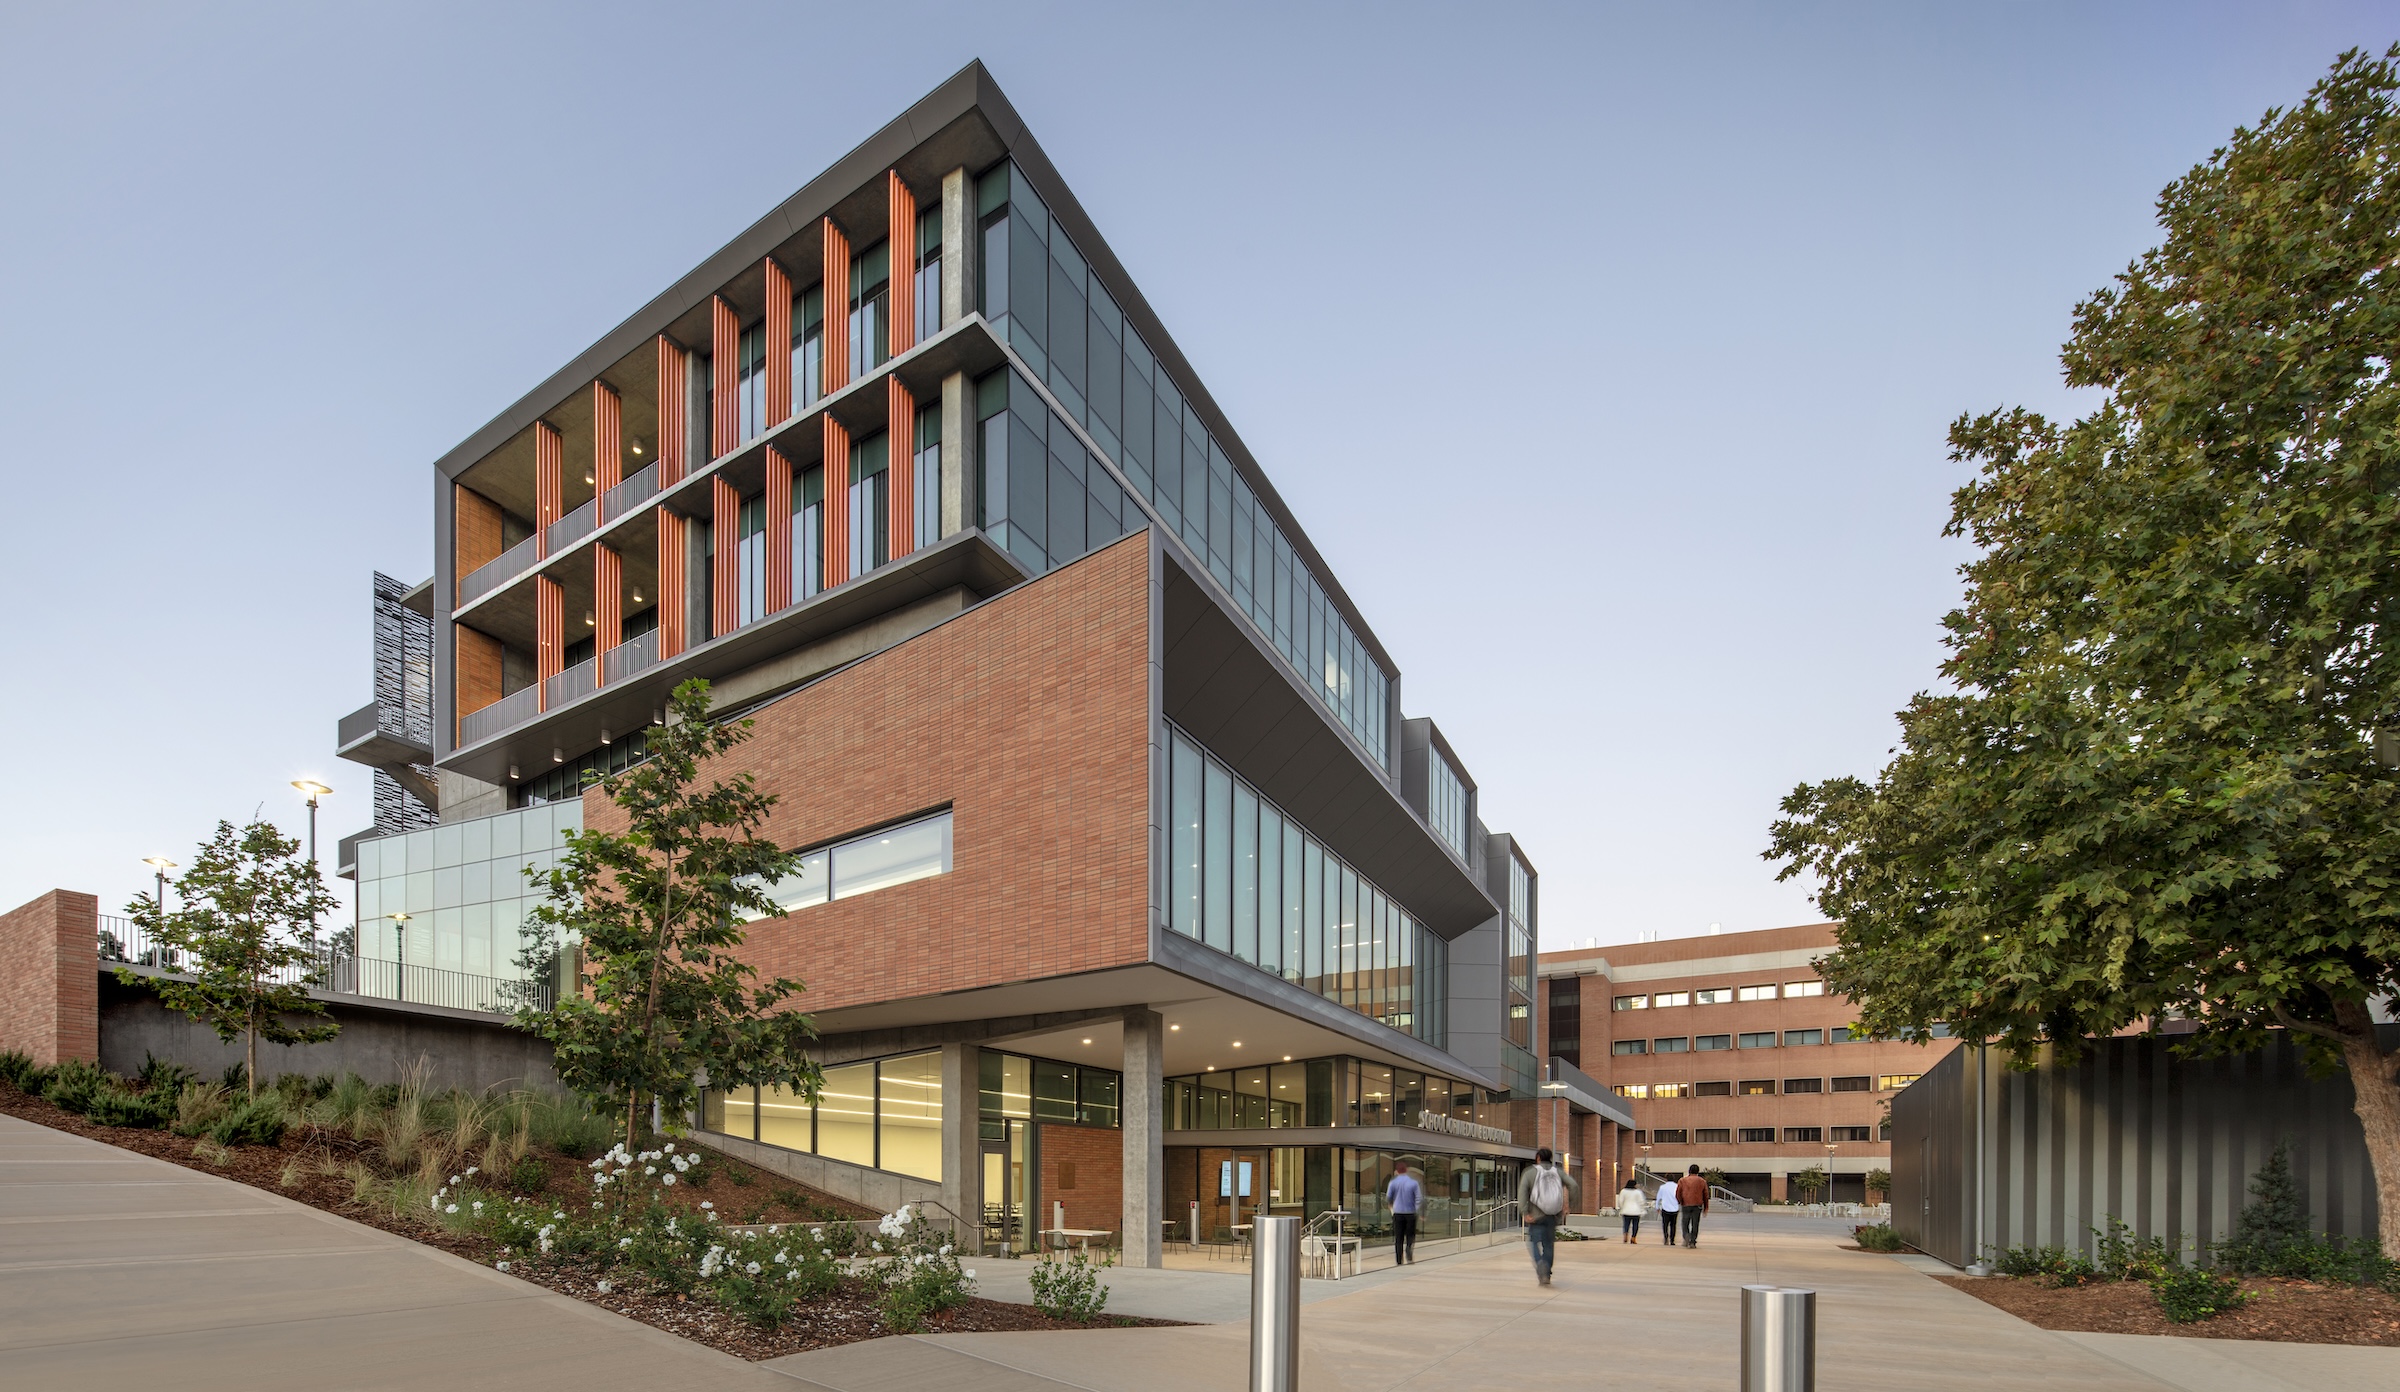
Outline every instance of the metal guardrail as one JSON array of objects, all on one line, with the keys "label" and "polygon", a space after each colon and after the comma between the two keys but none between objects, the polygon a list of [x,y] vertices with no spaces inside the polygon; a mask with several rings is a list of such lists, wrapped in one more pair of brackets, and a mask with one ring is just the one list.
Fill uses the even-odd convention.
[{"label": "metal guardrail", "polygon": [[379,703],[370,703],[361,709],[340,717],[337,722],[337,748],[345,748],[378,733],[380,729],[381,708]]},{"label": "metal guardrail", "polygon": [[588,659],[546,679],[548,708],[555,709],[596,690],[598,686],[598,665],[596,659]]},{"label": "metal guardrail", "polygon": [[601,495],[599,524],[604,526],[637,509],[660,492],[658,464],[654,461]]},{"label": "metal guardrail", "polygon": [[656,664],[658,660],[658,632],[655,628],[626,640],[601,655],[600,660],[604,683],[611,684],[622,681]]},{"label": "metal guardrail", "polygon": [[460,748],[470,747],[490,737],[533,718],[540,712],[540,692],[538,686],[528,686],[460,718]]},{"label": "metal guardrail", "polygon": [[506,550],[497,557],[459,579],[456,607],[463,608],[497,589],[514,576],[532,566],[541,556],[539,533]]},{"label": "metal guardrail", "polygon": [[594,532],[598,525],[598,498],[590,500],[551,523],[547,529],[546,554],[556,555]]},{"label": "metal guardrail", "polygon": [[[499,1015],[512,1014],[521,1004],[545,1010],[556,1000],[552,981],[512,980],[375,958],[366,958],[321,945],[303,962],[274,971],[269,978],[274,984],[309,986],[330,993]],[[188,976],[190,963],[180,951],[157,945],[139,925],[121,916],[100,916],[98,957],[102,966],[136,965]]]}]

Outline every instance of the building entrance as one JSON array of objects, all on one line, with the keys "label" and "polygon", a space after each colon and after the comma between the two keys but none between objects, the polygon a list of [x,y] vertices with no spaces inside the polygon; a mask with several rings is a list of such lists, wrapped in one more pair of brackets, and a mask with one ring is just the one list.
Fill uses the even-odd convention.
[{"label": "building entrance", "polygon": [[1024,1252],[1031,1250],[1027,1223],[1028,1189],[1027,1155],[1028,1123],[1010,1118],[1001,1122],[1003,1136],[982,1141],[982,1223],[984,1248],[988,1251]]}]

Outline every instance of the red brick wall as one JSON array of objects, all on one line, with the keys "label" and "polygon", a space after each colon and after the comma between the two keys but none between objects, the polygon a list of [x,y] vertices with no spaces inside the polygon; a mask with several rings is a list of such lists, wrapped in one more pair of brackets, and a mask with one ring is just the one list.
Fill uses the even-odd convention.
[{"label": "red brick wall", "polygon": [[1064,1204],[1065,1228],[1116,1231],[1124,1222],[1122,1199],[1122,1134],[1119,1130],[1044,1123],[1040,1126],[1037,1141],[1040,1157],[1034,1228],[1045,1229],[1054,1226],[1054,1204]]},{"label": "red brick wall", "polygon": [[[752,924],[745,955],[765,973],[804,980],[803,1010],[877,1003],[1146,961],[1148,953],[1149,538],[1139,533],[758,711],[751,739],[728,757],[780,799],[762,833],[785,847],[811,846],[946,803],[954,809],[952,872]],[[623,816],[596,793],[585,796],[586,826],[621,830]]]},{"label": "red brick wall", "polygon": [[0,1050],[22,1051],[43,1065],[71,1059],[98,1061],[97,899],[91,894],[54,890],[0,917]]}]

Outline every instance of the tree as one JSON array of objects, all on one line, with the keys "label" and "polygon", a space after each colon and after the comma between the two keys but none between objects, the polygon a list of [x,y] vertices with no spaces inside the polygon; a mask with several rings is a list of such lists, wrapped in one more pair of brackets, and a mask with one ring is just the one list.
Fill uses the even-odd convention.
[{"label": "tree", "polygon": [[[290,1017],[325,1016],[324,1006],[306,991],[319,980],[321,959],[315,934],[318,919],[339,909],[338,900],[324,888],[316,866],[300,856],[301,843],[262,821],[240,828],[221,820],[213,838],[198,848],[190,869],[174,882],[182,906],[169,913],[153,895],[137,896],[126,909],[159,950],[158,959],[188,973],[193,979],[147,978],[165,1005],[211,1027],[224,1043],[245,1036],[249,1098],[257,1098],[258,1040],[288,1045],[328,1040],[340,1030],[337,1022],[297,1023]],[[125,966],[116,975],[129,985],[144,980]]]},{"label": "tree", "polygon": [[1867,1171],[1864,1182],[1864,1188],[1868,1193],[1888,1198],[1891,1186],[1890,1170],[1878,1166]]},{"label": "tree", "polygon": [[1830,1183],[1827,1171],[1823,1165],[1816,1164],[1788,1176],[1788,1186],[1802,1196],[1801,1203],[1816,1203],[1816,1198],[1828,1188]]},{"label": "tree", "polygon": [[2279,1269],[2294,1249],[2306,1247],[2313,1234],[2310,1215],[2289,1165],[2286,1141],[2279,1142],[2248,1183],[2252,1200],[2239,1214],[2234,1235],[2227,1244],[2227,1253],[2239,1269]]},{"label": "tree", "polygon": [[2187,1050],[2248,1050],[2279,1029],[2304,1041],[2319,1069],[2349,1068],[2378,1187],[2384,1248],[2400,1251],[2400,1092],[2367,1003],[2400,985],[2400,655],[2392,625],[2400,619],[2400,390],[2390,366],[2400,351],[2400,131],[2394,49],[2381,60],[2345,53],[2298,107],[2270,112],[2165,190],[2157,207],[2164,240],[2078,307],[2063,358],[2067,383],[2103,393],[2093,412],[2065,426],[2019,409],[1960,419],[1950,430],[1951,458],[1980,470],[1956,495],[1948,533],[1973,540],[1963,603],[1946,617],[1945,694],[1919,694],[1900,715],[1901,740],[1880,776],[1800,785],[1785,801],[1767,856],[1818,878],[1817,905],[1842,924],[1821,975],[1860,1003],[1874,1032],[1924,1041],[1937,1021],[2027,1067],[2045,1043],[2072,1058],[2086,1039],[2178,1017],[2196,1028]]},{"label": "tree", "polygon": [[804,988],[794,979],[755,984],[756,970],[741,960],[745,918],[782,915],[765,885],[797,869],[800,857],[755,834],[776,799],[758,791],[747,772],[698,786],[702,768],[749,738],[750,722],[711,723],[709,684],[695,678],[675,688],[665,724],[651,728],[643,761],[598,784],[627,822],[622,833],[591,829],[565,834],[567,850],[553,871],[532,876],[546,887],[547,900],[528,915],[521,961],[531,973],[552,968],[562,941],[579,940],[582,959],[581,991],[563,989],[549,1010],[519,1009],[518,1022],[551,1042],[560,1080],[599,1107],[623,1113],[628,1149],[639,1149],[639,1106],[648,1097],[677,1117],[696,1103],[696,1079],[704,1070],[713,1087],[783,1084],[813,1101],[822,1073],[802,1052],[814,1032],[807,1015],[779,1009]]}]

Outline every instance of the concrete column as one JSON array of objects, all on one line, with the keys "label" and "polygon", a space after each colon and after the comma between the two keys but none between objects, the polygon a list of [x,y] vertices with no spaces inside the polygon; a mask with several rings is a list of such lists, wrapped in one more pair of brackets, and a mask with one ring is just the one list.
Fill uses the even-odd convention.
[{"label": "concrete column", "polygon": [[1162,1266],[1163,1140],[1163,1015],[1146,1007],[1127,1007],[1123,1017],[1123,1089],[1120,1099],[1122,1126],[1123,1257],[1125,1266],[1156,1268]]},{"label": "concrete column", "polygon": [[959,1217],[961,1225],[960,1244],[967,1252],[981,1252],[982,1168],[979,1126],[980,1049],[976,1044],[944,1044],[940,1050],[943,1108],[942,1171],[943,1204]]},{"label": "concrete column", "polygon": [[942,181],[942,300],[939,323],[944,330],[959,322],[978,301],[970,280],[974,214],[973,185],[964,168],[951,170]]},{"label": "concrete column", "polygon": [[[975,524],[973,495],[967,474],[970,438],[974,425],[970,386],[965,373],[953,373],[942,382],[940,464],[940,530],[944,539]],[[934,539],[920,539],[922,545]]]}]

